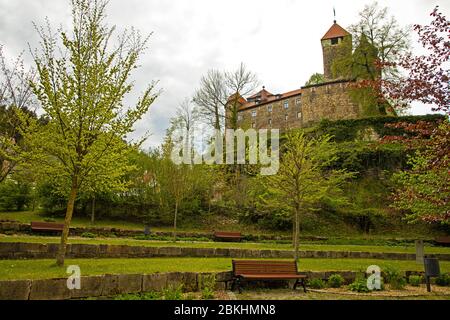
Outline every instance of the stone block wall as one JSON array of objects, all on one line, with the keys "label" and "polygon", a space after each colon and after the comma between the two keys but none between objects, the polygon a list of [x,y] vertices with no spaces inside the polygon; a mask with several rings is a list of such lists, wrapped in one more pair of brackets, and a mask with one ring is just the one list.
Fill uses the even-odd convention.
[{"label": "stone block wall", "polygon": [[[212,276],[215,278],[215,290],[225,290],[225,280],[232,280],[232,275],[231,271],[226,272],[212,273],[177,272],[167,273],[141,274],[121,274],[90,276],[81,276],[81,289],[68,290],[66,278],[32,280],[8,280],[0,281],[0,300],[59,300],[76,299],[92,297],[109,297],[121,294],[125,294],[147,292],[161,292],[164,288],[183,286],[183,292],[195,292],[201,290],[204,278]],[[355,272],[348,271],[316,272],[309,271],[304,273],[310,278],[319,278],[326,279],[332,274],[339,274],[343,276],[347,283],[352,282],[356,276]],[[292,287],[292,283],[284,281],[269,283],[247,283],[243,289],[263,286],[271,288],[276,287]]]},{"label": "stone block wall", "polygon": [[[214,257],[247,258],[292,259],[295,256],[293,250],[273,250],[267,249],[263,250],[251,249],[223,248],[200,248],[178,247],[151,247],[119,245],[112,245],[68,244],[66,258],[140,258],[163,257]],[[36,259],[55,258],[58,246],[58,244],[49,244],[0,242],[0,259]],[[364,259],[410,260],[415,260],[415,254],[411,253],[395,253],[343,251],[319,251],[307,250],[299,252],[301,258],[320,258],[341,259],[345,258]],[[431,257],[436,257],[440,260],[445,261],[450,261],[450,254],[426,254]]]}]

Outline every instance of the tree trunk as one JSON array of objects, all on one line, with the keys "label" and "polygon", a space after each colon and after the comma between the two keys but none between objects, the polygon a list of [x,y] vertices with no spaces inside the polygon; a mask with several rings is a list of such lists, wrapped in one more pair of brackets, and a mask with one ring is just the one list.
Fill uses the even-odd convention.
[{"label": "tree trunk", "polygon": [[94,195],[92,199],[91,217],[91,224],[94,224],[95,222],[95,195]]},{"label": "tree trunk", "polygon": [[177,240],[177,221],[178,205],[178,201],[176,201],[175,203],[175,207],[174,224],[174,229],[173,234],[174,242],[178,241]]},{"label": "tree trunk", "polygon": [[68,201],[65,219],[59,249],[57,256],[56,263],[59,266],[63,266],[66,252],[67,240],[69,234],[69,230],[72,217],[74,209],[74,204],[76,199],[78,188],[78,177],[75,175],[72,179],[72,185],[71,190]]},{"label": "tree trunk", "polygon": [[300,223],[299,214],[299,206],[296,207],[295,218],[295,243],[295,260],[297,261],[299,258],[299,235],[300,231],[299,227]]}]

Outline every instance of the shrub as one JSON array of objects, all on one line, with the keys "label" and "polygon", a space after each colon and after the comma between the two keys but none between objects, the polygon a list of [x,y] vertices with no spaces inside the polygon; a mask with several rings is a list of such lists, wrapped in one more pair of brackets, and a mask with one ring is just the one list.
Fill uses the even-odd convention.
[{"label": "shrub", "polygon": [[181,300],[183,299],[182,290],[183,286],[182,284],[176,287],[174,286],[169,286],[168,288],[164,289],[163,288],[163,293],[165,300]]},{"label": "shrub", "polygon": [[347,287],[352,291],[359,292],[359,293],[366,292],[370,292],[369,288],[367,286],[367,280],[362,278],[358,278],[360,279],[354,279],[356,280]]},{"label": "shrub", "polygon": [[48,222],[56,222],[56,220],[54,218],[48,217],[43,219],[45,220],[43,221]]},{"label": "shrub", "polygon": [[337,274],[332,274],[328,279],[328,285],[333,288],[340,288],[344,282],[344,278],[341,275]]},{"label": "shrub", "polygon": [[144,292],[146,293],[129,294],[125,294],[119,295],[114,298],[116,300],[160,300],[161,298],[161,293],[157,292]]},{"label": "shrub", "polygon": [[450,275],[448,274],[441,274],[440,276],[435,279],[435,281],[436,285],[443,286],[449,286],[450,284]]},{"label": "shrub", "polygon": [[420,286],[420,285],[422,281],[422,277],[418,275],[413,275],[409,277],[409,284],[416,287]]},{"label": "shrub", "polygon": [[96,238],[96,235],[92,233],[88,232],[85,232],[81,234],[81,237],[86,238]]},{"label": "shrub", "polygon": [[308,286],[314,289],[321,289],[325,287],[326,286],[324,281],[323,280],[319,278],[314,278],[316,279],[310,279],[308,282]]},{"label": "shrub", "polygon": [[398,269],[390,266],[389,266],[384,269],[386,283],[389,283],[391,288],[397,290],[403,290],[406,285],[406,280]]},{"label": "shrub", "polygon": [[216,280],[214,275],[204,275],[201,279],[200,285],[201,293],[201,298],[204,300],[213,299],[214,297],[214,289]]}]

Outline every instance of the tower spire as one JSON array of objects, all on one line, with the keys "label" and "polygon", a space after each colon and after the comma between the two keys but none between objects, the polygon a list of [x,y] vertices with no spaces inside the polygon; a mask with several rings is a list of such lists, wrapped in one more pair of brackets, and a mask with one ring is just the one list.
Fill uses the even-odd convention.
[{"label": "tower spire", "polygon": [[333,7],[334,21],[335,24],[336,22],[336,11],[334,5]]}]

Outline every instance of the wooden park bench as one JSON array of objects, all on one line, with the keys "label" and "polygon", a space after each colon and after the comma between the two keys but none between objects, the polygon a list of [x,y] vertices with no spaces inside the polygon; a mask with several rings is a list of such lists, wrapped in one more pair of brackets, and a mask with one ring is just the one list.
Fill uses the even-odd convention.
[{"label": "wooden park bench", "polygon": [[435,239],[435,243],[439,245],[446,246],[450,246],[450,236],[442,236],[444,237],[439,237]]},{"label": "wooden park bench", "polygon": [[232,286],[231,291],[237,286],[240,294],[242,291],[242,281],[267,281],[278,280],[282,281],[291,280],[296,280],[293,287],[294,291],[299,283],[302,285],[304,292],[306,292],[306,286],[305,281],[307,276],[298,273],[296,261],[284,261],[262,260],[232,260],[233,272]]},{"label": "wooden park bench", "polygon": [[64,226],[63,224],[47,222],[31,222],[31,230],[34,231],[49,231],[53,232],[55,231],[62,232]]},{"label": "wooden park bench", "polygon": [[214,238],[217,240],[223,240],[240,241],[242,237],[242,236],[240,232],[229,232],[218,231],[214,232]]}]

